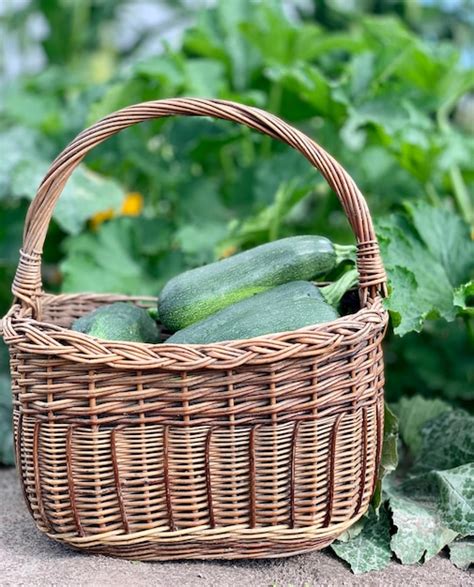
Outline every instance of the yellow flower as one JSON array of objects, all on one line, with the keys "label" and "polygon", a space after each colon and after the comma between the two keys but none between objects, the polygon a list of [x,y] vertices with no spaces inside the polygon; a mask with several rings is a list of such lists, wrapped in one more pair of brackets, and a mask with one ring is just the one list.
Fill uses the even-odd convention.
[{"label": "yellow flower", "polygon": [[[121,216],[139,216],[143,209],[143,196],[138,192],[128,192],[122,202],[122,206],[118,215]],[[91,219],[91,227],[95,230],[104,222],[111,219],[117,215],[112,209],[106,209],[108,210],[101,211],[95,214]]]},{"label": "yellow flower", "polygon": [[114,215],[114,213],[112,209],[106,209],[108,210],[101,211],[95,214],[90,220],[92,229],[97,230],[98,227],[104,222],[111,219]]},{"label": "yellow flower", "polygon": [[137,192],[129,192],[126,196],[122,205],[121,215],[126,216],[139,216],[143,209],[143,197],[141,193]]}]

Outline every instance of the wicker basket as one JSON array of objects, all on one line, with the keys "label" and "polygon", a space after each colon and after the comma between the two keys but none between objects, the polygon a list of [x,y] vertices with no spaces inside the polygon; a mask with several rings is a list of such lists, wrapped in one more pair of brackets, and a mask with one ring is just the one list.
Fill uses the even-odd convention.
[{"label": "wicker basket", "polygon": [[[15,302],[3,321],[3,334],[10,350],[14,400],[14,423],[18,468],[27,505],[38,528],[52,538],[79,549],[137,559],[278,557],[324,547],[365,513],[373,491],[381,453],[384,372],[381,345],[388,317],[381,304],[385,289],[385,276],[370,216],[365,201],[349,175],[316,143],[275,116],[257,109],[225,101],[184,98],[150,102],[128,107],[107,117],[81,133],[53,162],[28,212],[20,260],[13,287]],[[100,340],[69,330],[72,320],[104,303],[127,298],[144,305],[156,303],[151,299],[103,295],[46,295],[41,288],[41,253],[52,211],[71,173],[93,147],[133,123],[171,115],[210,116],[242,123],[298,149],[321,172],[340,199],[358,242],[360,310],[331,322],[286,333],[210,345],[154,345]]]}]

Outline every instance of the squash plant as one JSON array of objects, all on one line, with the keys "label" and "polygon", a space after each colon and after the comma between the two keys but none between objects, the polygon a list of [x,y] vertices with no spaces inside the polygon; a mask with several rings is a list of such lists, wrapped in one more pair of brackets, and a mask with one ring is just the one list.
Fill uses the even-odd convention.
[{"label": "squash plant", "polygon": [[[451,41],[424,42],[396,16],[344,15],[333,10],[287,16],[279,1],[221,0],[213,8],[195,12],[177,47],[143,55],[139,46],[121,51],[104,44],[103,30],[115,13],[110,2],[80,18],[91,18],[88,35],[75,37],[67,52],[59,56],[55,30],[42,41],[50,65],[34,75],[24,75],[3,86],[0,110],[0,310],[6,311],[26,207],[49,162],[74,134],[103,115],[131,103],[178,95],[209,96],[240,101],[270,110],[314,137],[349,170],[366,196],[374,218],[390,282],[389,308],[393,325],[386,342],[387,389],[386,434],[382,472],[389,476],[377,491],[371,513],[332,547],[357,572],[383,568],[395,554],[404,564],[427,560],[448,545],[454,565],[467,566],[473,545],[464,537],[473,534],[472,471],[474,374],[472,356],[474,345],[474,202],[473,69],[464,64]],[[155,294],[174,274],[269,240],[299,234],[325,234],[336,242],[351,243],[351,233],[335,196],[300,155],[273,141],[232,124],[204,119],[167,119],[130,128],[95,150],[76,171],[56,209],[45,252],[45,279],[50,290],[122,292],[129,294]],[[10,464],[8,389],[6,375],[0,375],[0,460]],[[59,5],[44,18],[60,19]],[[404,465],[397,469],[397,447]]]}]

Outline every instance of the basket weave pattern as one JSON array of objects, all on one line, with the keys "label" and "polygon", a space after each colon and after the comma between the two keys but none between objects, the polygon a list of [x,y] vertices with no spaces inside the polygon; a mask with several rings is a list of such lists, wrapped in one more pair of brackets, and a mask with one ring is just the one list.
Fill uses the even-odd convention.
[{"label": "basket weave pattern", "polygon": [[[175,99],[134,106],[110,116],[79,135],[54,162],[29,210],[20,262],[13,288],[16,300],[3,322],[3,335],[10,348],[14,401],[14,424],[18,467],[26,501],[37,526],[51,537],[78,548],[137,559],[263,557],[287,555],[325,546],[366,512],[375,484],[380,457],[383,421],[383,362],[381,344],[388,318],[381,304],[385,278],[368,210],[361,195],[346,172],[315,143],[275,117],[256,109],[216,100]],[[54,205],[72,171],[93,146],[126,126],[145,119],[172,114],[209,115],[237,121],[284,141],[301,151],[320,170],[340,197],[357,238],[361,309],[356,313],[325,324],[259,338],[207,345],[151,345],[100,340],[69,330],[72,321],[102,304],[127,299],[145,307],[157,303],[153,299],[87,294],[51,296],[41,291],[41,251]]]}]

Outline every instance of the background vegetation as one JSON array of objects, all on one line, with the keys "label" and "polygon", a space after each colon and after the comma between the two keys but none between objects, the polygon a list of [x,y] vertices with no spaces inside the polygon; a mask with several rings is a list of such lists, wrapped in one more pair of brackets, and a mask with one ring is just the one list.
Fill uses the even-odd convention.
[{"label": "background vegetation", "polygon": [[[378,497],[381,508],[334,548],[357,572],[382,567],[394,553],[405,563],[430,558],[450,542],[453,561],[465,567],[473,545],[460,537],[474,533],[472,471],[474,443],[471,410],[474,394],[473,245],[474,205],[474,54],[468,39],[473,30],[474,8],[471,0],[432,1],[334,0],[293,1],[147,2],[124,0],[11,0],[0,7],[3,71],[0,82],[0,315],[7,311],[26,209],[51,159],[83,128],[104,115],[130,103],[179,95],[209,96],[235,100],[271,110],[315,138],[348,169],[367,198],[375,222],[391,284],[392,327],[386,339],[387,400],[399,416],[403,465]],[[259,243],[292,234],[317,233],[346,244],[354,240],[336,197],[301,156],[277,143],[235,125],[203,119],[170,119],[132,127],[94,151],[75,173],[56,210],[45,250],[44,279],[49,291],[92,291],[157,294],[165,281],[178,272]],[[0,370],[0,461],[11,464],[10,397],[6,355]],[[397,461],[396,418],[387,411],[386,470],[394,470]],[[419,534],[420,518],[429,531]],[[433,457],[433,442],[440,452]]]}]

